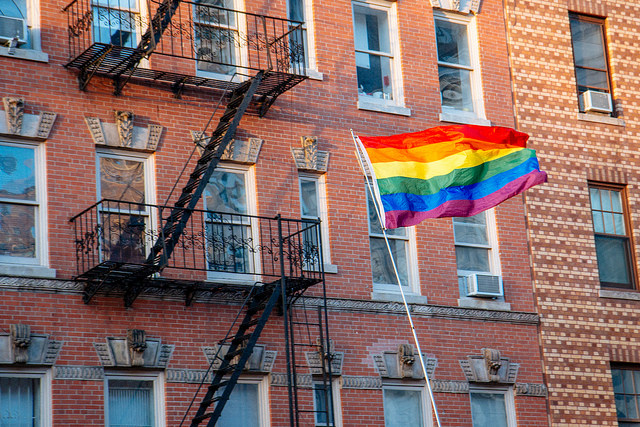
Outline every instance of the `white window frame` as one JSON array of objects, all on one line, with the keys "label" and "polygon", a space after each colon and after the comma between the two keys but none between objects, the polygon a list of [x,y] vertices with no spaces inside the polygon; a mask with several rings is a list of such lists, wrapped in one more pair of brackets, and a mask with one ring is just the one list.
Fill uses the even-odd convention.
[{"label": "white window frame", "polygon": [[243,376],[237,380],[238,384],[258,384],[258,403],[259,425],[254,427],[271,427],[270,418],[269,395],[269,376],[249,376]]},{"label": "white window frame", "polygon": [[[244,13],[239,13],[235,14],[237,22],[235,27],[221,24],[214,24],[198,21],[195,15],[195,8],[193,14],[194,25],[205,25],[211,27],[234,29],[238,34],[247,34],[246,19]],[[247,77],[233,74],[225,74],[202,70],[198,69],[197,64],[197,51],[195,65],[196,76],[224,81],[244,81]],[[236,45],[235,48],[236,61],[238,62],[236,69],[241,68],[248,63],[248,54],[247,49]],[[230,0],[233,4],[228,8],[240,12],[245,11],[245,5],[243,0]],[[194,38],[195,40],[195,26],[193,29]]]},{"label": "white window frame", "polygon": [[455,242],[455,218],[452,219],[452,223],[454,228],[454,242],[455,246],[462,246],[466,247],[488,249],[489,253],[488,258],[489,258],[490,272],[469,270],[457,270],[458,277],[467,276],[477,273],[497,275],[501,275],[501,266],[499,252],[497,230],[495,213],[495,209],[492,208],[484,212],[485,216],[487,233],[488,245],[461,243]]},{"label": "white window frame", "polygon": [[[358,88],[358,107],[359,109],[397,114],[408,116],[410,115],[410,110],[404,107],[404,93],[402,81],[402,64],[399,43],[399,33],[396,2],[392,2],[383,0],[352,0],[352,22],[354,34],[354,52],[371,53],[391,58],[391,65],[392,91],[394,99],[375,98],[367,95],[361,95]],[[355,45],[357,38],[357,32],[355,14],[355,6],[386,12],[389,30],[390,53],[378,51],[359,50]]]},{"label": "white window frame", "polygon": [[[96,149],[96,179],[97,201],[101,200],[100,158],[115,158],[140,162],[143,164],[145,185],[145,199],[144,204],[149,205],[156,205],[155,166],[155,156],[143,153],[103,148]],[[119,210],[118,212],[125,214],[130,213],[148,217],[146,226],[147,232],[145,243],[146,256],[148,255],[151,248],[154,243],[153,238],[153,230],[158,230],[157,217],[156,213],[150,206],[146,206],[145,211],[133,211]],[[103,208],[104,213],[109,211]]]},{"label": "white window frame", "polygon": [[462,111],[454,108],[443,106],[441,100],[441,108],[440,121],[459,123],[485,125],[489,125],[492,123],[486,119],[482,86],[482,79],[478,48],[478,43],[477,24],[474,16],[451,13],[439,10],[434,10],[434,32],[436,27],[436,21],[446,21],[466,26],[469,50],[470,61],[471,65],[468,67],[462,66],[454,67],[449,63],[443,63],[437,62],[437,66],[442,65],[452,68],[458,68],[465,69],[470,71],[471,90],[472,102],[474,110],[473,112]]},{"label": "white window frame", "polygon": [[53,425],[52,418],[52,376],[51,369],[47,368],[24,368],[4,367],[0,369],[0,377],[21,378],[36,378],[40,380],[40,409],[41,427],[50,427]]},{"label": "white window frame", "polygon": [[[247,200],[247,215],[257,216],[257,201],[256,186],[255,167],[233,163],[222,162],[216,167],[216,171],[228,171],[243,174],[245,179],[245,193]],[[214,282],[224,281],[226,283],[252,285],[260,280],[261,268],[261,255],[259,251],[249,253],[254,270],[253,274],[227,272],[207,271],[207,280]],[[256,245],[260,243],[259,225],[254,217],[250,219],[251,237]],[[206,200],[203,196],[203,204],[205,210],[217,211],[215,207],[210,207],[206,206]]]},{"label": "white window frame", "polygon": [[469,390],[469,394],[470,404],[471,406],[471,395],[474,393],[478,393],[501,394],[505,396],[505,409],[507,417],[507,427],[517,427],[517,422],[515,408],[513,387],[501,388],[478,387],[476,386],[470,385]]},{"label": "white window frame", "polygon": [[[341,406],[340,387],[340,377],[336,377],[331,380],[331,391],[333,403],[333,422],[332,427],[342,427],[343,423]],[[314,381],[312,391],[313,389],[313,397],[314,411],[324,411],[324,409],[317,408],[317,404],[315,396],[315,385],[322,385],[322,381]],[[324,423],[318,423],[315,412],[314,415],[314,425],[318,427],[325,426],[327,425]]]},{"label": "white window frame", "polygon": [[[305,45],[306,75],[312,79],[323,80],[323,74],[318,71],[316,54],[315,31],[313,8],[313,0],[299,0],[303,6],[304,23],[303,26],[305,36],[304,41]],[[287,13],[288,19],[292,19],[289,13],[291,0],[287,0]]]},{"label": "white window frame", "polygon": [[301,213],[301,219],[319,219],[321,222],[320,226],[322,241],[322,254],[325,267],[331,266],[331,254],[330,247],[327,200],[326,183],[326,179],[325,175],[321,175],[299,172],[298,185],[301,205],[302,203],[302,181],[314,182],[316,186],[317,202],[319,217],[306,216]]},{"label": "white window frame", "polygon": [[8,47],[0,46],[0,56],[4,56],[41,62],[48,62],[48,54],[42,52],[41,39],[41,33],[40,0],[26,0],[27,14],[26,18],[29,38],[31,46],[28,48],[19,45],[15,50],[11,51]]},{"label": "white window frame", "polygon": [[[385,390],[399,390],[415,392],[420,392],[420,400],[423,423],[423,427],[432,427],[432,421],[431,406],[429,400],[428,394],[424,384],[417,385],[397,384],[383,384],[382,391],[383,409],[386,402],[384,395]],[[385,420],[385,426],[386,424],[386,418]]]},{"label": "white window frame", "polygon": [[16,205],[27,205],[35,207],[34,223],[35,227],[35,240],[36,244],[35,257],[31,258],[27,257],[0,256],[0,264],[4,264],[9,266],[14,265],[37,266],[48,267],[48,253],[47,206],[46,163],[45,148],[44,144],[24,142],[16,142],[5,139],[1,139],[0,145],[32,149],[34,150],[34,159],[35,163],[34,167],[36,188],[36,195],[34,201],[16,201],[12,199],[0,199],[0,202]]},{"label": "white window frame", "polygon": [[154,427],[166,427],[165,389],[165,377],[163,372],[139,372],[115,371],[113,372],[105,372],[104,379],[104,406],[105,426],[109,427],[109,409],[108,405],[109,399],[109,389],[108,384],[109,380],[153,381],[153,394],[155,423]]},{"label": "white window frame", "polygon": [[[404,227],[405,232],[405,236],[398,236],[387,233],[387,237],[391,240],[402,240],[406,242],[407,274],[407,278],[408,282],[403,289],[405,293],[411,296],[418,296],[420,293],[417,257],[416,236],[415,226],[410,227]],[[397,284],[393,283],[388,284],[380,283],[373,283],[373,290],[372,297],[375,299],[396,299],[392,297],[401,294]],[[371,238],[378,238],[384,241],[384,234],[372,233],[369,225],[369,220],[370,216],[368,199],[371,195],[368,188],[366,188],[367,196],[367,227],[370,245]],[[370,262],[372,261],[370,254],[369,256]],[[419,302],[414,300],[413,302]]]}]

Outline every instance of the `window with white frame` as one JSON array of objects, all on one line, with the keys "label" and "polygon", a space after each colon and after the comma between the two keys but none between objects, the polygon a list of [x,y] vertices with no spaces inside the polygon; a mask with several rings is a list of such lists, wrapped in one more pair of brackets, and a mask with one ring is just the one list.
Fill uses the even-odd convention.
[{"label": "window with white frame", "polygon": [[395,2],[370,0],[368,1],[353,1],[353,13],[358,93],[361,100],[394,105],[402,104],[402,99],[399,66],[396,8]]},{"label": "window with white frame", "polygon": [[484,118],[484,111],[481,92],[480,69],[476,45],[475,19],[471,17],[440,12],[434,12],[438,68],[442,108],[443,113]]},{"label": "window with white frame", "polygon": [[[300,202],[301,208],[301,219],[321,220],[320,226],[322,242],[322,254],[324,264],[331,264],[329,241],[328,214],[326,199],[326,194],[325,179],[324,175],[319,175],[299,173]],[[304,236],[306,243],[310,238],[309,243],[317,245],[317,236],[311,234]]]},{"label": "window with white frame", "polygon": [[51,414],[51,375],[49,370],[43,369],[1,369],[0,374],[0,426],[48,427],[52,425]]},{"label": "window with white frame", "polygon": [[313,78],[322,78],[321,74],[317,72],[317,67],[315,53],[315,40],[313,16],[312,5],[312,0],[288,0],[287,5],[288,19],[297,22],[289,24],[296,27],[298,22],[302,22],[302,28],[292,33],[290,37],[292,48],[291,56],[292,66],[295,71],[306,71],[301,67],[305,67],[308,75]]},{"label": "window with white frame", "polygon": [[115,46],[119,46],[133,48],[137,47],[139,41],[143,30],[142,14],[138,0],[93,0],[93,41],[97,43],[110,44]]},{"label": "window with white frame", "polygon": [[412,386],[389,386],[385,385],[383,388],[383,401],[384,409],[385,427],[404,427],[408,426],[417,427],[424,427],[430,425],[430,421],[427,415],[428,409],[424,387]]},{"label": "window with white frame", "polygon": [[[39,51],[41,49],[40,40],[40,25],[39,0],[0,0],[0,47],[17,37],[17,45],[15,46],[21,50],[35,50]],[[31,59],[47,60],[46,55],[40,58],[36,57]]]},{"label": "window with white frame", "polygon": [[513,399],[513,393],[511,389],[471,388],[470,393],[471,410],[473,427],[516,427],[515,409]]},{"label": "window with white frame", "polygon": [[[313,386],[314,396],[314,402],[315,424],[316,427],[324,426],[341,427],[342,425],[341,408],[339,390],[339,378],[334,378],[331,382],[330,388],[326,386],[321,382],[314,382]],[[333,403],[329,404],[331,399]],[[329,394],[329,388],[331,392]]]},{"label": "window with white frame", "polygon": [[44,155],[44,146],[40,144],[26,144],[0,141],[0,262],[10,264],[46,265],[47,261],[46,234],[47,219],[46,214],[45,176],[44,169],[45,162]]},{"label": "window with white frame", "polygon": [[102,229],[102,250],[101,254],[104,260],[133,263],[143,263],[153,238],[151,231],[155,226],[150,206],[155,203],[155,194],[153,182],[153,158],[142,155],[120,153],[112,150],[97,151],[97,166],[98,200],[103,200],[100,210],[100,221]]},{"label": "window with white frame", "polygon": [[164,379],[162,374],[146,373],[135,374],[119,373],[110,373],[105,375],[105,412],[106,426],[113,427],[127,426],[160,427],[165,426],[164,390]]},{"label": "window with white frame", "polygon": [[258,273],[259,261],[259,255],[255,250],[258,245],[259,238],[251,216],[256,214],[255,203],[255,178],[253,169],[238,165],[227,164],[218,166],[212,175],[204,191],[204,207],[208,212],[206,216],[207,260],[208,270],[217,273],[215,277],[221,277],[219,273],[238,273],[251,274]]},{"label": "window with white frame", "polygon": [[196,0],[194,8],[195,39],[197,63],[197,70],[200,75],[217,78],[225,80],[230,79],[237,70],[237,65],[241,65],[243,53],[240,48],[242,44],[240,37],[241,27],[244,23],[242,14],[238,13],[239,7],[238,0]]},{"label": "window with white frame", "polygon": [[497,246],[497,240],[495,226],[495,211],[492,209],[470,217],[453,217],[453,226],[457,268],[460,280],[464,281],[469,274],[480,273],[499,275],[500,270]]},{"label": "window with white frame", "polygon": [[247,379],[243,378],[238,381],[223,409],[221,416],[216,424],[219,427],[269,427],[268,388],[266,379]]},{"label": "window with white frame", "polygon": [[[393,264],[382,229],[376,207],[369,191],[367,190],[369,237],[371,262],[374,290],[396,292],[398,283]],[[415,278],[416,274],[412,267],[415,263],[411,261],[415,258],[414,246],[415,236],[413,227],[401,228],[386,230],[389,246],[396,265],[401,284],[407,290],[415,292]]]}]

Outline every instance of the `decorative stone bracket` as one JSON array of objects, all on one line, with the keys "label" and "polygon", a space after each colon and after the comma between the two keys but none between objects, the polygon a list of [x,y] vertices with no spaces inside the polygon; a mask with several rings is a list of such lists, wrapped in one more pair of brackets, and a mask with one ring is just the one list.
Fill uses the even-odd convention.
[{"label": "decorative stone bracket", "polygon": [[[249,372],[262,373],[271,373],[277,354],[277,351],[267,351],[264,345],[255,345],[251,355],[245,366],[244,370]],[[203,350],[208,361],[214,370],[220,367],[222,359],[229,349],[229,345],[217,345],[212,347],[204,347]]]},{"label": "decorative stone bracket", "polygon": [[85,121],[96,145],[104,145],[123,148],[128,148],[151,151],[156,151],[164,126],[151,124],[146,128],[134,126],[134,113],[127,111],[114,111],[115,123],[103,123],[99,118],[93,117],[85,117]]},{"label": "decorative stone bracket", "polygon": [[32,334],[29,325],[21,324],[10,324],[10,333],[0,334],[0,364],[24,364],[53,365],[58,357],[62,345],[61,341],[50,340],[48,335],[36,334]]},{"label": "decorative stone bracket", "polygon": [[500,352],[495,349],[483,348],[480,355],[468,355],[466,360],[460,360],[460,364],[468,381],[470,382],[515,384],[519,367],[519,364],[510,362],[508,358],[501,357]]},{"label": "decorative stone bracket", "polygon": [[336,352],[334,346],[333,340],[330,340],[328,351],[322,351],[320,344],[320,339],[318,338],[316,343],[318,350],[305,353],[306,359],[312,375],[323,375],[323,360],[325,364],[324,369],[328,372],[328,367],[326,364],[328,358],[331,362],[331,375],[342,375],[342,368],[344,356],[344,352]]},{"label": "decorative stone bracket", "polygon": [[[230,161],[245,164],[256,164],[264,140],[257,138],[250,138],[247,140],[232,140],[222,155],[221,160]],[[191,136],[199,154],[201,156],[208,141],[208,137],[205,133],[197,131],[191,131]]]},{"label": "decorative stone bracket", "polygon": [[14,136],[45,140],[49,137],[50,132],[57,117],[57,114],[50,112],[42,112],[39,114],[24,114],[24,108],[25,102],[24,98],[12,97],[3,97],[4,111],[0,111],[0,135]]},{"label": "decorative stone bracket", "polygon": [[318,150],[318,146],[317,137],[313,136],[302,136],[301,138],[302,148],[292,148],[292,154],[298,170],[325,173],[328,168],[329,152]]},{"label": "decorative stone bracket", "polygon": [[166,368],[175,346],[173,345],[162,344],[160,339],[154,338],[147,338],[145,330],[133,329],[127,330],[127,336],[122,338],[110,337],[106,338],[106,343],[93,343],[101,362],[104,367],[127,367]]},{"label": "decorative stone bracket", "polygon": [[472,13],[477,14],[480,8],[481,0],[431,0],[431,5],[435,8],[439,8],[467,14],[471,12]]},{"label": "decorative stone bracket", "polygon": [[[411,344],[399,344],[397,351],[389,351],[378,355],[374,355],[374,360],[377,368],[381,376],[385,378],[398,379],[406,378],[409,379],[423,379],[424,376],[421,365],[414,348]],[[437,359],[433,358],[428,358],[424,353],[422,356],[425,363],[428,377],[432,379],[437,363]]]}]

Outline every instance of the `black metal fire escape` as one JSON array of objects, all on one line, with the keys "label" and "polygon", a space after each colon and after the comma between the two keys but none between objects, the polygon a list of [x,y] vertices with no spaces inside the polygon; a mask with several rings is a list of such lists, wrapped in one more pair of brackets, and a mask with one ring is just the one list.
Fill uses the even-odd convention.
[{"label": "black metal fire escape", "polygon": [[[207,270],[207,266],[181,265],[171,258],[177,247],[183,255],[190,248],[194,252],[193,235],[187,238],[190,221],[196,214],[201,225],[218,216],[197,209],[201,196],[223,154],[233,139],[241,119],[251,104],[255,103],[259,115],[263,117],[278,96],[305,79],[304,51],[301,23],[229,10],[186,0],[147,1],[151,19],[146,23],[137,10],[93,4],[90,0],[75,0],[64,9],[68,19],[70,60],[65,67],[78,70],[79,89],[84,90],[95,75],[113,79],[116,96],[131,79],[168,84],[178,97],[186,86],[230,91],[226,108],[211,136],[207,138],[201,156],[176,202],[172,207],[155,206],[160,224],[143,263],[105,256],[106,232],[103,215],[120,215],[123,202],[102,200],[73,218],[79,269],[77,279],[85,284],[83,300],[88,303],[99,291],[120,291],[128,308],[145,289],[181,289],[188,304],[200,293],[229,291],[238,292],[238,287],[165,277],[166,269]],[[243,290],[248,293],[249,299],[240,323],[230,338],[219,343],[227,348],[191,424],[195,427],[206,420],[208,426],[215,426],[274,308],[283,313],[285,338],[291,426],[307,425],[309,415],[332,425],[331,372],[319,224],[307,221],[284,220],[276,216],[277,236],[270,238],[278,252],[268,251],[277,265],[270,267],[263,265],[262,275],[273,280]],[[222,49],[224,41],[237,37],[247,49],[256,48],[247,55],[248,64],[232,66],[245,70],[244,79],[227,81],[196,75],[188,70],[188,62],[210,62],[227,68],[231,65],[219,58],[206,58],[196,46],[203,43],[198,27],[228,24],[241,18],[245,20],[246,35],[218,35],[212,46]],[[319,352],[323,367],[312,375],[321,382],[326,404],[324,408],[303,409],[299,407],[298,378],[304,366],[299,360],[304,350]],[[316,321],[295,317],[296,303],[309,287],[320,283],[323,291]],[[176,59],[177,66],[161,69],[168,61],[141,65],[152,56]],[[140,226],[129,219],[123,231],[128,236],[138,236]],[[108,40],[100,40],[105,24],[110,31]],[[260,226],[260,234],[274,234],[270,228]],[[230,244],[224,241],[208,241],[208,245]],[[141,33],[134,48],[132,40],[137,32]],[[181,25],[173,25],[174,18],[179,18]],[[185,33],[184,18],[191,35]],[[251,221],[267,221],[255,216]],[[299,341],[306,333],[307,343]],[[209,29],[209,35],[221,31]]]}]

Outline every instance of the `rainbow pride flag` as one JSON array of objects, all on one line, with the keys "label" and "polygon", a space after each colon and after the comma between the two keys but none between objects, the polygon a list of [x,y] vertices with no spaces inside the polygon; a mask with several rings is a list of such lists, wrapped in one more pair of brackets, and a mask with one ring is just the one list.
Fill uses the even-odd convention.
[{"label": "rainbow pride flag", "polygon": [[509,198],[547,180],[546,172],[540,171],[534,150],[525,148],[528,135],[509,128],[468,125],[438,126],[420,132],[381,137],[356,137],[362,156],[372,172],[377,203],[384,211],[383,225],[389,229],[415,225],[428,218],[471,216],[495,206]]}]

